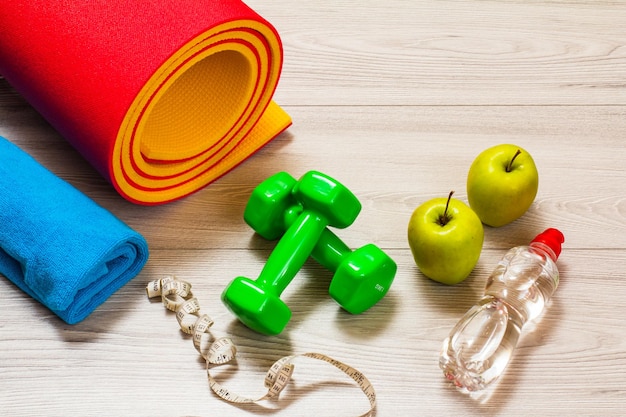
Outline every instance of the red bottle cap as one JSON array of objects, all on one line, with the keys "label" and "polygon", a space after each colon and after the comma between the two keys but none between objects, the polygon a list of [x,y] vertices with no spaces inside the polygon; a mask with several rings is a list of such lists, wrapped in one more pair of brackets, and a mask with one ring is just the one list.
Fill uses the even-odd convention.
[{"label": "red bottle cap", "polygon": [[551,248],[555,254],[557,259],[561,252],[561,245],[564,241],[564,235],[558,230],[554,228],[549,228],[535,237],[531,242],[539,242],[544,244]]}]

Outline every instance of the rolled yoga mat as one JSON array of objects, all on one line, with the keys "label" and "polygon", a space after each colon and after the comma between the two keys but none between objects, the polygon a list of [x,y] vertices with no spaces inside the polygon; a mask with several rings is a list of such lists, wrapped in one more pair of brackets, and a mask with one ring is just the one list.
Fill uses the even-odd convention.
[{"label": "rolled yoga mat", "polygon": [[0,74],[36,109],[128,200],[142,204],[159,204],[178,199],[200,189],[229,171],[289,126],[292,120],[272,99],[282,67],[282,45],[276,29],[239,0],[17,0],[9,0],[0,6]]},{"label": "rolled yoga mat", "polygon": [[19,148],[0,136],[0,247],[0,272],[26,293],[46,306],[67,323],[74,324],[83,320],[115,292],[141,271],[148,258],[148,248],[144,238],[106,210],[68,183],[56,176]]}]

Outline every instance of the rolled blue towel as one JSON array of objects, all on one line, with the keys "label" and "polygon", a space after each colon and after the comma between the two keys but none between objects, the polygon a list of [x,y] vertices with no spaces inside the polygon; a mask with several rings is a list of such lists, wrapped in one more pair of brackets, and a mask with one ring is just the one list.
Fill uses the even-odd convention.
[{"label": "rolled blue towel", "polygon": [[142,236],[74,187],[52,173],[19,148],[4,138],[0,136],[0,272],[26,293],[46,306],[68,324],[74,324],[83,320],[115,292],[141,271],[148,258],[148,245]]}]

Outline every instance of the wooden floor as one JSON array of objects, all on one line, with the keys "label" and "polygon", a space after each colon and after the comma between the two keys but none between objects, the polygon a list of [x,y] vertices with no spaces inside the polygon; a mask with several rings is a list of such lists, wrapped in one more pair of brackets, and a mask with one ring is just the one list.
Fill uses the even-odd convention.
[{"label": "wooden floor", "polygon": [[[368,412],[368,400],[351,380],[326,363],[299,360],[293,380],[278,400],[236,407],[217,398],[209,388],[203,364],[188,337],[180,332],[174,315],[144,295],[147,282],[171,273],[191,282],[202,307],[215,321],[213,335],[232,337],[239,349],[237,365],[228,365],[215,375],[232,391],[252,397],[263,395],[263,375],[275,360],[287,355],[318,351],[361,370],[376,388],[378,417],[423,416],[620,416],[626,407],[626,2],[590,0],[507,0],[269,1],[251,0],[247,3],[276,26],[285,45],[284,71],[275,98],[294,118],[292,127],[249,160],[209,187],[179,202],[159,207],[140,207],[123,200],[4,80],[0,80],[0,136],[5,136],[147,237],[152,254],[143,272],[82,323],[69,327],[4,279],[0,281],[0,409],[5,416],[305,416],[355,416]],[[326,292],[331,275],[311,261],[284,294],[294,317],[281,336],[262,336],[241,326],[218,300],[228,281],[239,275],[256,276],[274,245],[255,236],[242,219],[243,208],[254,185],[281,169],[298,176],[312,168],[330,174],[351,188],[364,205],[355,225],[338,233],[351,248],[375,242],[398,262],[398,275],[386,299],[365,314],[354,317],[340,310]],[[562,229],[567,239],[560,259],[561,283],[543,320],[523,337],[509,368],[489,398],[480,402],[461,394],[446,382],[437,364],[441,343],[461,315],[479,299],[487,276],[507,249],[526,242],[546,226]],[[476,269],[464,283],[453,287],[439,285],[419,274],[405,238],[410,214],[420,203],[455,189],[457,198],[466,201],[465,180],[470,163],[481,150],[506,141],[527,148],[539,166],[540,184],[535,203],[523,218],[501,229],[486,228],[484,248]]]}]

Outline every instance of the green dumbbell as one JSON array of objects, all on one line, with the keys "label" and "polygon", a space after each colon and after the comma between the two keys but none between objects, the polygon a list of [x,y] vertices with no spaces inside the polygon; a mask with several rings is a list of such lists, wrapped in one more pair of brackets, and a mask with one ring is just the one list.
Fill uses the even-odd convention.
[{"label": "green dumbbell", "polygon": [[302,209],[293,223],[281,238],[269,257],[257,280],[241,277],[234,279],[222,294],[222,301],[245,325],[256,331],[266,334],[277,334],[282,331],[291,318],[291,312],[288,306],[280,299],[280,295],[295,276],[310,255],[321,235],[327,226],[342,228],[348,227],[357,217],[361,209],[361,204],[349,189],[330,177],[319,172],[309,171],[295,185],[292,190],[293,197],[301,204]]},{"label": "green dumbbell", "polygon": [[[396,263],[376,245],[368,244],[353,251],[332,231],[326,227],[310,255],[321,264],[335,273],[329,288],[329,293],[334,300],[347,311],[353,314],[360,314],[374,305],[385,296],[393,281],[397,270]],[[282,235],[295,220],[303,208],[292,195],[292,190],[298,181],[286,172],[279,172],[257,186],[251,196],[244,212],[244,219],[251,228],[264,238],[272,240]]]}]

